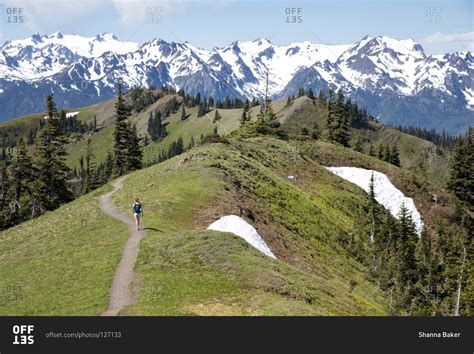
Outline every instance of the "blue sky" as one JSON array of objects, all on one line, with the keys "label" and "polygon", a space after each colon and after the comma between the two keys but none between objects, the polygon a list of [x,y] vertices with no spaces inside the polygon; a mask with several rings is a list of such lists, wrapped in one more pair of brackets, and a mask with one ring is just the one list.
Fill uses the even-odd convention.
[{"label": "blue sky", "polygon": [[[474,50],[473,0],[460,0],[429,2],[401,0],[397,1],[275,1],[233,1],[229,0],[207,1],[162,0],[158,1],[138,0],[57,0],[53,1],[37,0],[20,1],[1,0],[1,14],[0,41],[27,37],[34,33],[48,34],[58,31],[65,33],[75,33],[85,36],[92,36],[98,33],[109,32],[115,33],[121,40],[142,42],[155,38],[181,42],[186,41],[203,48],[226,45],[236,40],[251,40],[261,37],[267,38],[277,45],[307,40],[317,43],[329,43],[333,44],[352,43],[359,40],[365,35],[384,35],[400,39],[411,38],[419,42],[428,53],[442,53],[460,50]],[[12,12],[22,9],[23,23],[11,23],[14,18]],[[296,18],[296,23],[289,23],[288,12],[294,12],[300,19]],[[158,13],[154,21],[152,17],[147,17],[147,11]]]}]

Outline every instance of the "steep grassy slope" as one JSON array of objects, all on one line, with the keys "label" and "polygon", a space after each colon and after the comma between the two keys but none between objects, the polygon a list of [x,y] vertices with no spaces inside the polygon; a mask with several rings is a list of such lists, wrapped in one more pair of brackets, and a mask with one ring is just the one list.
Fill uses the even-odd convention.
[{"label": "steep grassy slope", "polygon": [[[366,277],[366,269],[339,246],[338,240],[352,230],[366,199],[365,194],[358,188],[329,173],[317,163],[301,155],[295,144],[266,137],[246,140],[233,140],[231,145],[216,144],[201,146],[165,162],[130,174],[124,183],[124,189],[114,194],[113,200],[118,208],[128,212],[133,198],[137,196],[142,199],[148,233],[142,241],[136,272],[135,291],[136,303],[125,310],[124,314],[161,315],[203,314],[218,315],[378,315],[387,313],[387,304],[383,294]],[[23,285],[24,298],[0,306],[0,314],[97,314],[105,309],[114,268],[126,237],[123,225],[100,214],[97,208],[97,195],[105,192],[105,187],[59,209],[0,234],[1,290],[13,284]],[[232,234],[207,231],[206,226],[227,213],[240,215],[254,225],[278,258],[278,261],[265,256]],[[297,180],[288,180],[290,174],[298,175]],[[82,220],[87,220],[85,228]]]},{"label": "steep grassy slope", "polygon": [[356,131],[353,137],[354,142],[359,135],[362,141],[362,145],[364,152],[368,153],[372,143],[375,150],[379,144],[388,144],[392,146],[396,144],[399,150],[401,166],[404,168],[429,179],[443,187],[448,177],[449,169],[447,168],[450,156],[449,151],[438,148],[432,143],[427,141],[401,132],[397,130],[378,123],[370,122],[371,129]]},{"label": "steep grassy slope", "polygon": [[455,218],[451,198],[447,192],[436,184],[424,177],[367,155],[348,148],[344,148],[322,141],[313,141],[308,139],[304,140],[295,141],[295,147],[300,154],[324,166],[347,166],[358,167],[375,170],[386,174],[394,185],[406,195],[414,199],[417,208],[420,212],[429,233],[432,233],[436,224],[440,222],[447,227],[453,223]]},{"label": "steep grassy slope", "polygon": [[105,187],[42,216],[0,233],[0,315],[97,315],[106,308],[110,288],[115,270],[121,255],[123,245],[128,236],[126,227],[103,215],[99,210],[97,196],[108,191],[110,187]]}]

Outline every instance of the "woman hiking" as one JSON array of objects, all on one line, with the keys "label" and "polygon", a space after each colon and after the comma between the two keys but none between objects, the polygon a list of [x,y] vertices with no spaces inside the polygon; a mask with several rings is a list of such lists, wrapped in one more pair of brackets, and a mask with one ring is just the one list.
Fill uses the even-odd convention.
[{"label": "woman hiking", "polygon": [[141,204],[138,198],[136,198],[134,204],[133,203],[133,208],[134,216],[138,232],[140,229],[139,227],[140,223],[140,219],[143,215],[143,209]]}]

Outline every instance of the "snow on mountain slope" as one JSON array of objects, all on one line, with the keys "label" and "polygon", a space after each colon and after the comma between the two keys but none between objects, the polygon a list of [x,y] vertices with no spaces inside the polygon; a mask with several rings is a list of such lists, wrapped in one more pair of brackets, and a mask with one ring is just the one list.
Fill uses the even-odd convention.
[{"label": "snow on mountain slope", "polygon": [[[260,96],[265,90],[267,71],[269,75],[269,93],[272,95],[280,92],[291,79],[294,74],[299,68],[308,67],[317,62],[335,62],[340,55],[350,46],[348,45],[333,45],[317,44],[307,41],[300,43],[294,43],[287,46],[279,46],[273,45],[268,39],[258,39],[250,42],[236,42],[229,46],[217,50],[221,57],[232,66],[242,69],[241,65],[244,63],[251,71],[254,77],[258,79],[258,84],[251,87],[250,91],[258,91],[260,94],[254,96]],[[238,75],[243,76],[243,70],[239,70]]]},{"label": "snow on mountain slope", "polygon": [[[237,41],[227,46],[208,50],[199,48],[187,42],[178,43],[155,39],[142,44],[120,41],[112,34],[106,33],[92,37],[56,33],[48,36],[36,34],[26,39],[6,41],[0,48],[0,100],[2,104],[1,119],[9,119],[21,114],[31,113],[31,107],[42,110],[41,93],[53,91],[72,106],[81,106],[112,97],[117,80],[121,79],[127,89],[135,85],[158,87],[164,85],[184,90],[191,95],[201,92],[202,97],[213,96],[216,100],[227,97],[262,98],[265,92],[268,72],[268,94],[275,99],[297,94],[299,87],[311,88],[315,91],[340,88],[382,120],[393,124],[412,125],[446,130],[455,133],[472,123],[471,113],[474,109],[474,60],[470,52],[441,55],[426,55],[420,45],[411,40],[398,40],[383,36],[375,37],[367,36],[353,45],[335,45],[317,44],[307,41],[278,46],[263,38],[245,42]],[[20,91],[23,96],[37,97],[35,101],[12,100]]]},{"label": "snow on mountain slope", "polygon": [[340,69],[344,76],[355,86],[364,88],[375,87],[385,80],[384,73],[387,73],[390,79],[388,87],[401,94],[408,95],[412,94],[417,88],[416,83],[417,75],[424,64],[424,60],[426,56],[420,45],[411,40],[397,40],[383,36],[375,38],[368,36],[342,54],[338,61]]},{"label": "snow on mountain slope", "polygon": [[91,58],[99,57],[107,52],[112,52],[116,54],[122,54],[136,51],[139,47],[138,43],[128,42],[121,42],[113,34],[107,33],[99,34],[94,37],[84,37],[77,35],[64,35],[59,32],[49,35],[41,35],[37,33],[26,39],[6,41],[0,49],[1,50],[0,61],[0,77],[8,76],[13,79],[32,81],[49,77],[62,71],[82,57]]},{"label": "snow on mountain slope", "polygon": [[329,171],[346,180],[357,185],[363,189],[368,193],[372,174],[374,177],[374,185],[375,199],[388,210],[394,217],[398,217],[398,213],[402,204],[407,208],[411,215],[415,225],[417,233],[420,234],[423,227],[421,216],[416,207],[412,198],[407,197],[391,183],[388,177],[384,174],[377,171],[351,167],[326,167]]},{"label": "snow on mountain slope", "polygon": [[217,231],[226,232],[230,232],[242,238],[251,245],[269,257],[276,258],[265,242],[258,233],[253,226],[248,223],[243,219],[235,215],[229,215],[221,218],[210,225],[208,229]]},{"label": "snow on mountain slope", "polygon": [[[194,46],[187,42],[182,44],[155,39],[142,45],[131,42],[121,42],[112,34],[106,33],[92,37],[82,37],[78,35],[64,35],[57,32],[49,36],[36,34],[26,39],[8,41],[1,47],[0,64],[0,77],[24,80],[37,80],[52,76],[83,57],[100,61],[104,53],[113,52],[117,57],[121,57],[126,68],[142,66],[143,75],[147,75],[147,67],[167,63],[170,78],[174,80],[178,77],[192,75],[205,68],[212,67],[216,81],[240,83],[236,88],[244,96],[256,96],[261,97],[265,89],[267,71],[269,75],[269,95],[276,95],[283,90],[298,70],[313,67],[323,79],[337,87],[371,89],[387,88],[403,95],[411,95],[427,87],[448,91],[445,84],[445,77],[454,71],[472,80],[473,60],[469,52],[463,59],[460,54],[448,56],[427,56],[420,45],[411,40],[398,40],[383,36],[379,37],[366,36],[360,41],[352,45],[329,45],[312,43],[308,41],[282,46],[275,46],[267,38],[246,42],[237,41],[225,47],[206,50]],[[468,89],[463,89],[467,102],[471,101]],[[223,69],[225,63],[231,72],[218,72]],[[135,79],[130,82],[147,82],[142,79]]]},{"label": "snow on mountain slope", "polygon": [[16,56],[20,50],[25,47],[31,47],[40,50],[52,45],[59,45],[67,48],[77,55],[88,57],[97,57],[108,51],[112,51],[117,54],[122,54],[136,51],[139,47],[139,43],[129,42],[125,42],[119,41],[117,37],[113,34],[109,33],[98,34],[94,37],[84,37],[74,34],[72,35],[56,32],[50,35],[41,35],[37,33],[28,38],[19,40],[11,40],[6,42],[2,47],[2,51],[4,51],[10,56]]}]

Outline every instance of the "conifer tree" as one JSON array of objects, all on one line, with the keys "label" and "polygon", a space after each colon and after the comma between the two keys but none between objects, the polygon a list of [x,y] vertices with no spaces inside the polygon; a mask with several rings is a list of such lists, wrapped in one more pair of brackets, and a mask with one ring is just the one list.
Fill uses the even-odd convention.
[{"label": "conifer tree", "polygon": [[405,284],[413,279],[414,275],[414,270],[416,269],[414,253],[415,249],[415,241],[417,238],[415,227],[410,212],[403,203],[400,208],[398,216],[399,224],[397,236],[397,251],[400,264],[400,277]]},{"label": "conifer tree", "polygon": [[185,120],[187,116],[186,115],[185,105],[183,103],[181,113],[181,120]]},{"label": "conifer tree", "polygon": [[400,157],[397,145],[395,144],[392,149],[390,156],[390,162],[394,165],[400,167]]},{"label": "conifer tree", "polygon": [[385,148],[383,143],[381,143],[378,145],[377,156],[378,158],[382,160],[383,160],[384,156],[384,152]]},{"label": "conifer tree", "polygon": [[128,144],[126,152],[127,166],[127,171],[133,171],[142,168],[142,159],[143,155],[140,144],[140,139],[138,135],[136,125],[131,126],[129,124],[127,125],[128,131]]},{"label": "conifer tree", "polygon": [[202,104],[201,103],[201,95],[199,91],[198,91],[195,96],[193,102],[193,106],[198,105]]},{"label": "conifer tree", "polygon": [[374,175],[372,172],[369,184],[368,205],[368,211],[369,221],[371,224],[370,239],[373,243],[378,233],[377,230],[380,224],[379,215],[377,208],[378,208],[377,202],[375,198],[376,197],[375,192],[375,180]]},{"label": "conifer tree", "polygon": [[197,116],[198,118],[203,116],[205,113],[205,109],[203,108],[203,104],[201,103],[198,104],[198,109]]},{"label": "conifer tree", "polygon": [[375,157],[375,153],[374,149],[373,144],[371,144],[369,150],[369,156],[374,157]]},{"label": "conifer tree", "polygon": [[383,155],[383,160],[387,162],[391,163],[391,152],[390,147],[387,143],[387,145],[385,145],[385,149]]},{"label": "conifer tree", "polygon": [[414,256],[416,264],[416,282],[414,286],[415,290],[415,295],[412,302],[410,312],[415,315],[431,315],[432,309],[432,294],[431,296],[432,281],[431,277],[433,269],[432,268],[432,262],[431,243],[425,227],[424,226],[416,244]]},{"label": "conifer tree", "polygon": [[362,139],[358,136],[354,145],[354,150],[358,152],[363,152],[362,141]]},{"label": "conifer tree", "polygon": [[319,134],[320,134],[319,130],[319,126],[318,126],[317,122],[314,122],[311,134],[312,138],[315,140],[319,139]]},{"label": "conifer tree", "polygon": [[335,105],[336,112],[335,115],[334,124],[333,139],[337,142],[343,146],[348,147],[349,145],[349,124],[348,113],[346,107],[342,90],[339,90],[337,94],[337,99]]},{"label": "conifer tree", "polygon": [[215,103],[213,98],[211,95],[208,99],[208,109],[211,109],[211,107],[215,107]]},{"label": "conifer tree", "polygon": [[83,193],[88,193],[88,192],[97,188],[96,167],[92,150],[90,137],[87,141],[87,148],[85,160],[84,174],[83,189]]},{"label": "conifer tree", "polygon": [[154,140],[157,140],[161,138],[164,138],[167,134],[166,129],[163,125],[162,120],[162,116],[160,111],[158,110],[155,111],[154,122],[154,136],[156,139]]},{"label": "conifer tree", "polygon": [[326,102],[326,98],[322,90],[320,90],[318,96],[318,100],[320,103],[324,103]]},{"label": "conifer tree", "polygon": [[176,151],[176,155],[178,155],[182,153],[183,151],[184,153],[184,147],[183,138],[180,136],[177,141],[176,146],[177,144]]},{"label": "conifer tree", "polygon": [[336,130],[335,123],[335,104],[333,101],[334,92],[330,87],[329,92],[329,96],[327,104],[327,109],[328,111],[326,121],[326,125],[328,133],[328,136],[329,140],[334,141],[335,139],[335,128]]},{"label": "conifer tree", "polygon": [[249,107],[248,105],[244,105],[242,113],[240,122],[242,126],[246,124],[246,121],[247,123],[249,119],[248,115]]},{"label": "conifer tree", "polygon": [[151,113],[150,111],[149,115],[147,127],[147,131],[149,136],[150,136],[151,140],[154,140],[155,130],[155,122],[152,111]]},{"label": "conifer tree", "polygon": [[72,200],[73,197],[67,185],[67,174],[69,170],[65,162],[66,152],[64,148],[65,140],[60,136],[59,125],[59,118],[52,94],[47,97],[46,101],[48,116],[47,123],[40,131],[36,140],[35,163],[37,174],[34,183],[34,194],[33,198],[38,202],[32,211],[33,217],[45,210],[53,210],[63,203]]},{"label": "conifer tree", "polygon": [[447,185],[448,190],[452,192],[459,202],[470,210],[474,210],[474,157],[473,134],[473,129],[471,126],[464,137],[458,139],[458,141],[455,145],[450,164],[449,177]]},{"label": "conifer tree", "polygon": [[213,123],[215,123],[220,120],[221,117],[217,109],[216,108],[213,120]]},{"label": "conifer tree", "polygon": [[104,167],[104,179],[107,180],[113,175],[114,161],[113,153],[109,151],[107,155],[106,160]]},{"label": "conifer tree", "polygon": [[[23,138],[18,138],[16,146],[10,166],[9,165],[10,187],[13,191],[12,204],[12,209],[11,211],[13,219],[18,219],[20,211],[22,205],[21,200],[22,195],[26,192],[31,196],[30,183],[33,181],[34,177],[33,163],[31,158],[27,152],[26,145]],[[26,212],[26,207],[24,209]]]},{"label": "conifer tree", "polygon": [[126,104],[122,92],[122,86],[119,81],[118,88],[118,98],[115,105],[116,111],[116,117],[114,137],[113,162],[113,175],[120,176],[127,172],[128,163],[127,158],[127,151],[129,144],[130,131],[127,123],[127,119],[130,115],[130,109]]},{"label": "conifer tree", "polygon": [[9,185],[9,178],[5,164],[3,164],[0,171],[0,212],[2,216],[0,219],[0,229],[8,228],[9,224],[8,216],[10,212],[8,208],[9,201],[8,198],[10,186]]},{"label": "conifer tree", "polygon": [[32,145],[34,142],[34,141],[36,134],[36,128],[30,128],[27,142],[28,145]]}]

